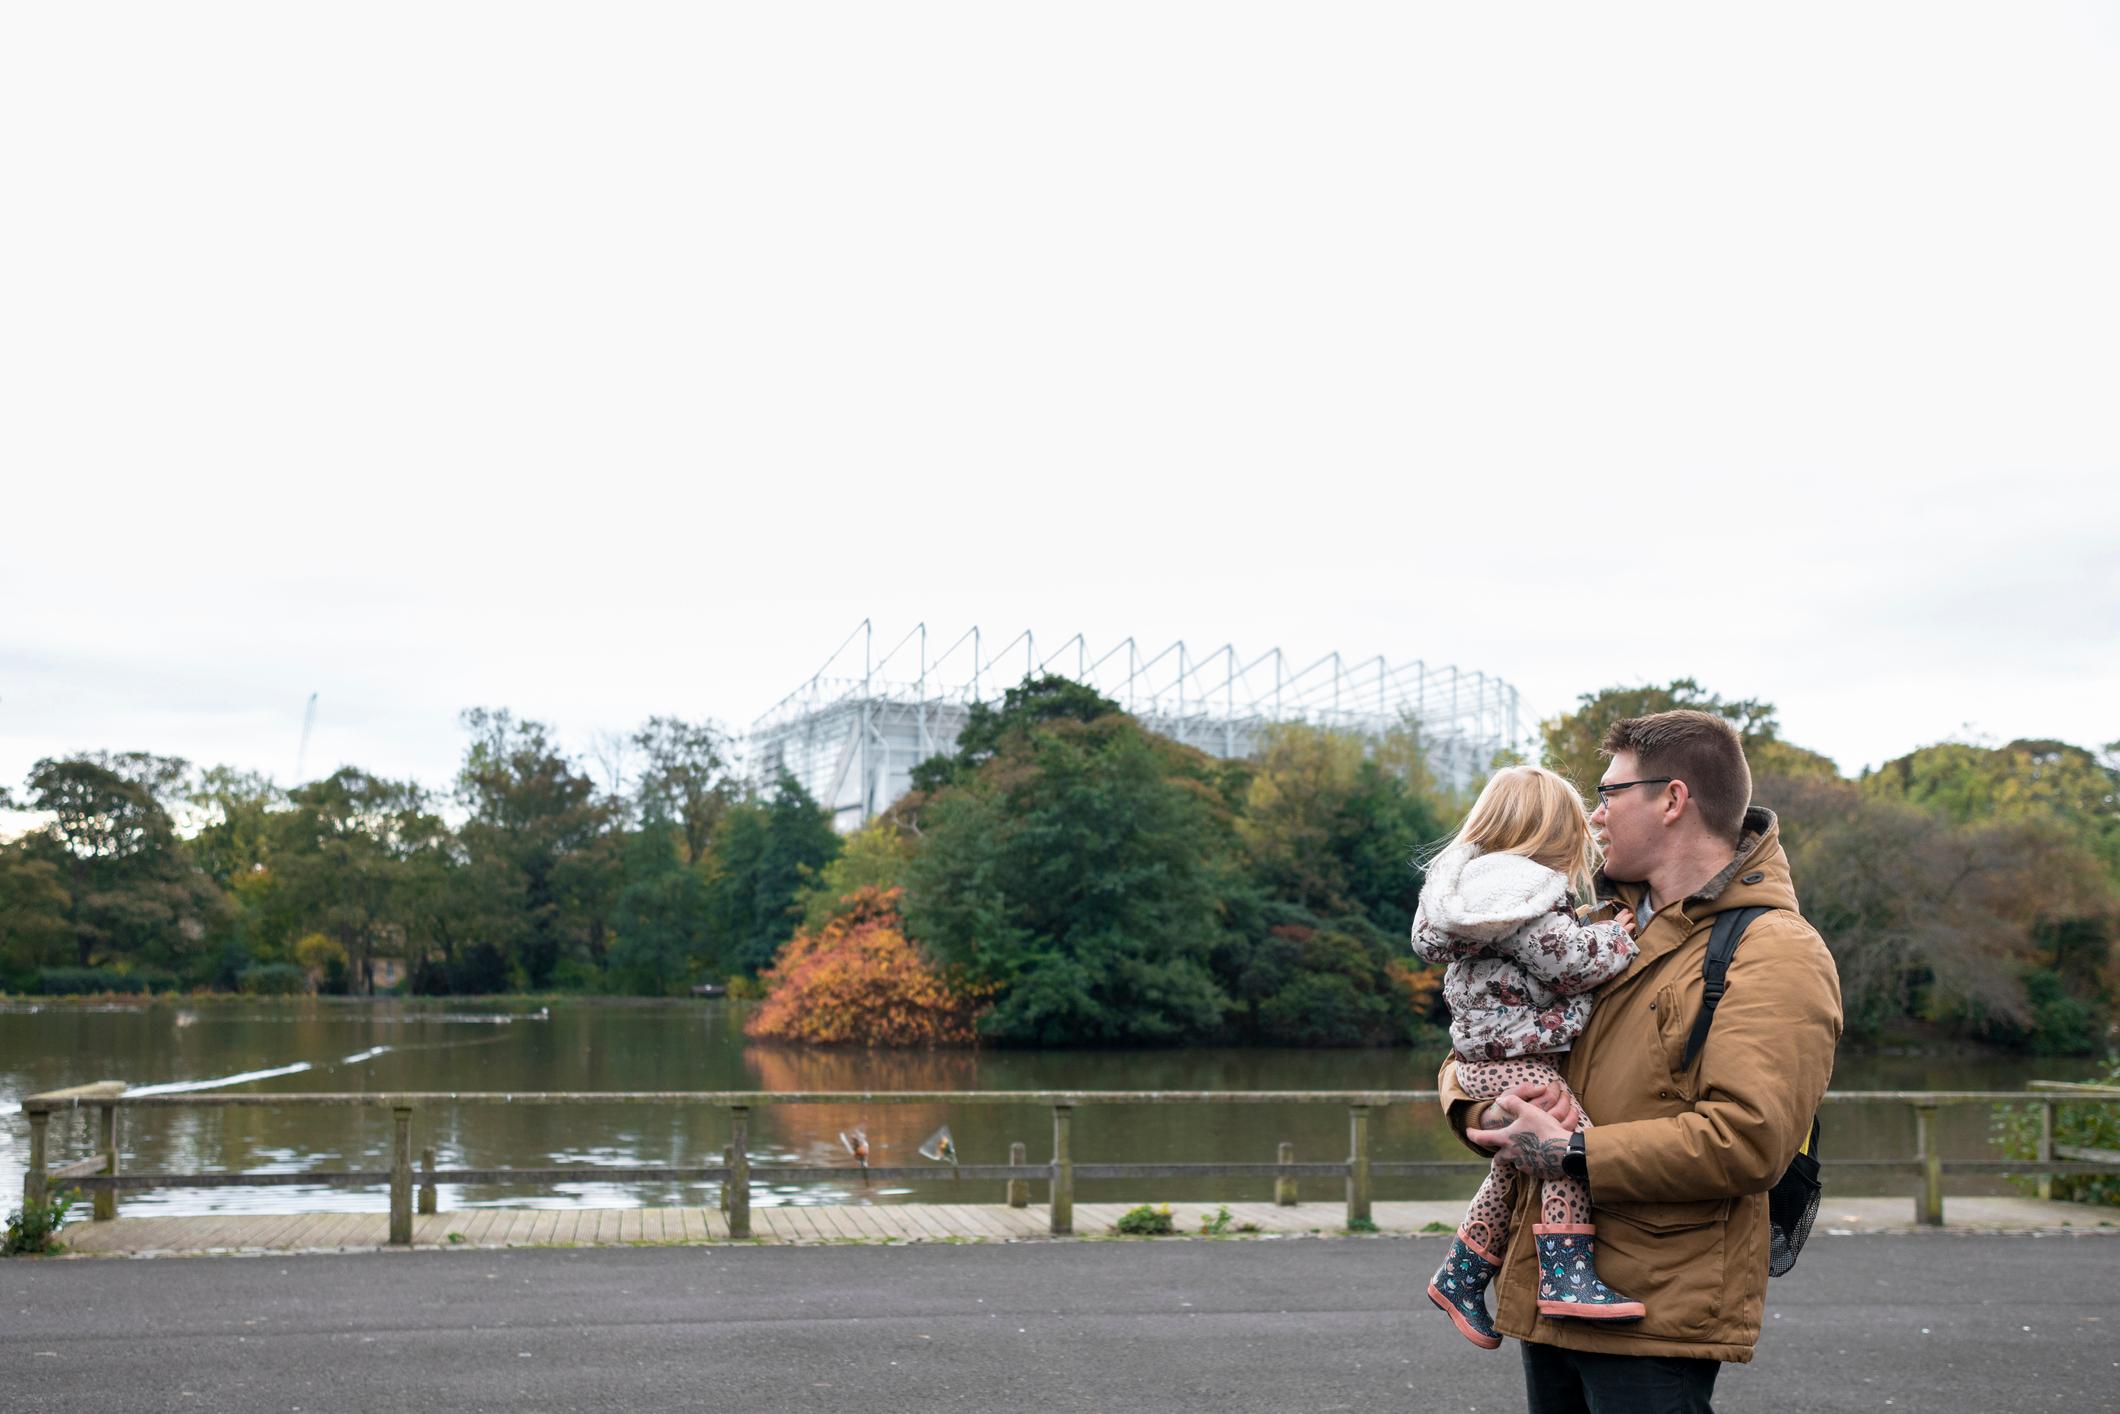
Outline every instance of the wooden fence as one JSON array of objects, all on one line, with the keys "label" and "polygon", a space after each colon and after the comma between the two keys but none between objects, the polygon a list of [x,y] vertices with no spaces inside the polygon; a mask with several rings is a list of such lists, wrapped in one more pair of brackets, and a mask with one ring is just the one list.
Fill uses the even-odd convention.
[{"label": "wooden fence", "polygon": [[[121,1082],[37,1094],[22,1102],[31,1132],[24,1200],[39,1204],[57,1183],[89,1191],[97,1221],[115,1217],[119,1192],[161,1188],[312,1185],[389,1189],[391,1244],[410,1245],[416,1185],[421,1212],[434,1212],[438,1184],[538,1184],[576,1181],[720,1183],[732,1237],[750,1237],[750,1189],[756,1183],[843,1181],[863,1174],[870,1180],[917,1182],[949,1177],[1008,1181],[1011,1204],[1024,1206],[1031,1180],[1047,1183],[1051,1234],[1071,1234],[1075,1179],[1246,1177],[1275,1180],[1276,1201],[1293,1202],[1298,1179],[1343,1179],[1350,1227],[1370,1221],[1372,1183],[1378,1178],[1483,1171],[1479,1160],[1379,1161],[1371,1153],[1370,1116],[1379,1107],[1401,1104],[1436,1105],[1437,1091],[1166,1092],[1162,1091],[677,1092],[503,1092],[129,1095]],[[730,1135],[721,1164],[436,1169],[431,1149],[415,1171],[411,1127],[417,1110],[470,1105],[675,1106],[726,1110]],[[1845,1091],[1826,1094],[1827,1106],[1890,1103],[1910,1105],[1916,1117],[1917,1153],[1900,1159],[1832,1158],[1830,1123],[1823,1144],[1828,1166],[1914,1172],[1917,1222],[1942,1224],[1945,1173],[2012,1173],[2037,1175],[2045,1198],[2053,1176],[2120,1172],[2120,1152],[2055,1145],[2053,1120],[2056,1103],[2120,1103],[2120,1088],[2035,1081],[2029,1091]],[[806,1104],[1041,1105],[1052,1111],[1052,1158],[1044,1164],[1024,1163],[1021,1144],[1012,1147],[1012,1163],[915,1167],[752,1165],[747,1153],[750,1114],[763,1106]],[[388,1109],[393,1117],[392,1163],[388,1170],[204,1173],[124,1172],[116,1118],[121,1109],[330,1107]],[[1347,1108],[1350,1150],[1343,1161],[1296,1163],[1289,1144],[1280,1144],[1276,1162],[1138,1163],[1076,1161],[1071,1144],[1072,1113],[1085,1105],[1320,1104]],[[1966,1105],[2034,1105],[2042,1118],[2037,1153],[2029,1159],[1944,1159],[1939,1151],[1937,1119],[1941,1108]],[[54,1168],[46,1150],[52,1114],[91,1107],[97,1111],[97,1152]]]}]

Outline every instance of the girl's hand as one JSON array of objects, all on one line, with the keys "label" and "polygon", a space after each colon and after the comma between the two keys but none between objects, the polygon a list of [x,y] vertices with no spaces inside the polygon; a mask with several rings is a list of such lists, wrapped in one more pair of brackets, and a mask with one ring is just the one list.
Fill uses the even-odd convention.
[{"label": "girl's hand", "polygon": [[[1512,1096],[1528,1105],[1546,1110],[1564,1129],[1572,1132],[1577,1125],[1579,1114],[1572,1094],[1565,1085],[1524,1082],[1504,1092],[1504,1096]],[[1501,1129],[1510,1123],[1512,1112],[1501,1104],[1502,1097],[1497,1097],[1480,1116],[1478,1127],[1490,1130]]]},{"label": "girl's hand", "polygon": [[1616,910],[1613,921],[1619,923],[1626,933],[1631,937],[1636,935],[1636,918],[1631,910],[1622,907]]}]

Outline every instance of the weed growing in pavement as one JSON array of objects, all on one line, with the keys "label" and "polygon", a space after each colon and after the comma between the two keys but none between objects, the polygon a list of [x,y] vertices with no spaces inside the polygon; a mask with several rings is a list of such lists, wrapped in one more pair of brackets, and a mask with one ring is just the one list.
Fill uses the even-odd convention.
[{"label": "weed growing in pavement", "polygon": [[1174,1231],[1172,1209],[1168,1204],[1153,1207],[1144,1204],[1129,1210],[1120,1217],[1115,1225],[1115,1231],[1127,1235],[1169,1235]]}]

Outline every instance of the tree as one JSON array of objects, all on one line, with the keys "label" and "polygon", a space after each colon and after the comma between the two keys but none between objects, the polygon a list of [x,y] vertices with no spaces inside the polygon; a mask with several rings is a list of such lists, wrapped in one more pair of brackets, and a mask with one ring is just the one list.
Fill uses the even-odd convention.
[{"label": "tree", "polygon": [[1088,722],[1064,713],[1037,726],[998,734],[993,755],[935,796],[924,812],[923,845],[909,869],[904,913],[912,934],[941,966],[997,989],[997,1003],[980,1024],[983,1034],[1009,1042],[1049,1045],[1175,1042],[1215,1034],[1228,1003],[1207,962],[1224,931],[1225,892],[1237,867],[1237,842],[1212,763],[1199,753],[1148,733],[1128,717],[1105,713]]},{"label": "tree", "polygon": [[554,745],[544,723],[516,720],[509,712],[471,709],[462,718],[472,736],[457,781],[456,798],[469,815],[458,834],[478,876],[515,907],[485,913],[499,943],[533,990],[553,985],[565,960],[575,980],[583,980],[604,951],[608,913],[620,877],[615,842],[609,835],[611,810],[591,779]]},{"label": "tree", "polygon": [[183,760],[134,752],[39,760],[28,779],[29,808],[53,815],[52,823],[34,834],[30,850],[58,867],[68,892],[67,915],[79,967],[111,963],[144,964],[184,971],[197,971],[207,957],[209,932],[225,918],[226,900],[210,879],[193,866],[178,847],[174,824],[162,800],[179,789],[189,769]]},{"label": "tree", "polygon": [[1309,1046],[1369,1046],[1412,1043],[1446,1047],[1448,1038],[1429,1022],[1441,972],[1417,966],[1406,954],[1404,945],[1358,917],[1326,919],[1278,901],[1245,918],[1246,946],[1225,956],[1219,966],[1232,967],[1231,990],[1241,1009],[1236,1030],[1244,1041],[1261,1044]]},{"label": "tree", "polygon": [[19,844],[0,846],[0,983],[22,988],[39,969],[65,966],[75,958],[75,935],[68,915],[71,900],[62,871],[53,859],[39,856]]},{"label": "tree", "polygon": [[1008,688],[998,709],[980,701],[972,704],[956,740],[953,755],[935,757],[915,765],[910,780],[915,792],[930,792],[963,778],[993,756],[1010,740],[1020,740],[1043,724],[1069,720],[1088,723],[1120,711],[1116,703],[1075,680],[1047,674]]},{"label": "tree", "polygon": [[[1851,1035],[1874,1035],[1904,1017],[1930,1020],[2013,1045],[2050,1045],[2062,1034],[2056,1023],[2082,1006],[2101,1017],[2109,995],[2096,980],[2070,994],[2037,980],[2041,973],[2057,979],[2055,942],[2064,932],[2096,939],[2095,975],[2120,911],[2111,882],[2090,850],[2056,835],[2048,822],[1974,820],[1959,822],[1849,782],[1790,782],[1783,836],[1807,918],[1820,930],[1836,960]],[[2082,1022],[2067,1028],[2077,1049],[2102,1039],[2103,1026]]]},{"label": "tree", "polygon": [[1359,736],[1292,724],[1268,728],[1251,763],[1238,828],[1248,848],[1253,875],[1271,895],[1323,916],[1356,913],[1387,933],[1403,936],[1409,929],[1421,878],[1412,861],[1421,848],[1441,836],[1446,826],[1428,798],[1415,792],[1426,774],[1417,757],[1396,749],[1387,755]]},{"label": "tree", "polygon": [[766,976],[770,988],[764,1003],[745,1023],[745,1034],[756,1038],[810,1043],[902,1047],[966,1046],[976,1041],[976,1021],[987,990],[944,977],[906,937],[897,909],[899,891],[865,888],[848,897],[845,908],[816,930],[801,930],[781,948]]},{"label": "tree", "polygon": [[349,971],[346,951],[339,941],[322,932],[312,932],[297,938],[290,950],[295,963],[315,984],[316,990],[323,993],[342,994],[349,990]]},{"label": "tree", "polygon": [[244,875],[270,866],[272,817],[287,806],[287,795],[266,775],[217,765],[205,771],[186,793],[197,826],[185,843],[193,860],[209,877],[228,888]]},{"label": "tree", "polygon": [[638,995],[682,995],[709,964],[712,946],[706,885],[698,872],[687,865],[682,830],[667,821],[650,821],[628,841],[625,856],[626,884],[617,897],[611,920],[613,940],[607,959],[607,979],[613,990]]},{"label": "tree", "polygon": [[2022,996],[2003,1007],[1975,1007],[1964,1019],[1975,1028],[2036,1049],[2087,1050],[2101,1042],[2116,988],[2113,941],[2120,935],[2120,775],[2111,762],[2079,747],[2052,740],[2017,740],[1997,749],[1949,741],[1922,748],[1865,775],[1860,788],[1869,800],[1916,809],[1942,829],[1979,842],[1995,911],[2007,917],[2020,942]]},{"label": "tree", "polygon": [[425,791],[415,783],[378,778],[355,767],[343,767],[330,776],[295,789],[289,794],[290,809],[277,819],[274,877],[283,904],[305,929],[320,929],[336,941],[344,955],[351,986],[372,994],[375,957],[402,954],[408,964],[416,963],[407,925],[411,858],[438,823],[427,813]]},{"label": "tree", "polygon": [[505,858],[471,855],[456,834],[436,814],[424,813],[402,819],[398,841],[402,859],[395,904],[410,961],[406,988],[416,994],[480,995],[508,991],[513,983],[510,944],[521,924],[522,878]]},{"label": "tree", "polygon": [[1599,746],[1609,726],[1620,720],[1684,708],[1710,713],[1732,722],[1743,742],[1754,778],[1769,777],[1779,780],[1838,778],[1838,770],[1824,755],[1781,741],[1774,706],[1759,699],[1724,700],[1689,678],[1679,678],[1664,687],[1614,687],[1579,696],[1576,710],[1541,723],[1544,763],[1576,784],[1579,790],[1590,792],[1602,775],[1605,761]]},{"label": "tree", "polygon": [[806,881],[836,857],[841,844],[828,815],[793,776],[782,772],[772,792],[734,804],[723,816],[715,835],[707,887],[707,911],[718,964],[730,974],[754,975],[766,966],[797,928],[798,899]]},{"label": "tree", "polygon": [[1952,741],[1935,744],[1888,762],[1863,778],[1864,788],[1874,796],[1900,799],[1955,821],[1994,820],[2046,822],[2087,844],[2120,876],[2120,769],[2087,750],[2058,741],[2021,739],[1996,749]]},{"label": "tree", "polygon": [[718,824],[736,795],[736,784],[728,773],[728,737],[711,723],[688,723],[676,717],[653,717],[631,740],[644,759],[635,798],[641,820],[662,819],[677,824],[686,864],[697,864],[706,854]]},{"label": "tree", "polygon": [[852,907],[855,897],[866,890],[884,892],[901,887],[915,850],[916,837],[898,827],[891,819],[881,818],[842,840],[839,854],[818,870],[796,899],[804,929],[815,933],[834,917]]}]

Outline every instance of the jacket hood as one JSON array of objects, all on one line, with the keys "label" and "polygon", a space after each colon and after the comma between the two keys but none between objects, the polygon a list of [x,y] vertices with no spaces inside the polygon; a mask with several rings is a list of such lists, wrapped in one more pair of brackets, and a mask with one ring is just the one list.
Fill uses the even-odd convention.
[{"label": "jacket hood", "polygon": [[[1729,909],[1757,906],[1793,910],[1798,907],[1788,861],[1779,839],[1778,819],[1772,810],[1752,805],[1745,813],[1740,838],[1729,863],[1682,902],[1687,917],[1698,918]],[[1614,881],[1600,870],[1595,880],[1598,897],[1618,897],[1637,904],[1646,886],[1636,881]]]},{"label": "jacket hood", "polygon": [[1453,845],[1429,863],[1420,902],[1429,923],[1456,936],[1482,941],[1498,941],[1529,921],[1566,906],[1568,885],[1562,875],[1520,854],[1482,853],[1471,845]]}]

